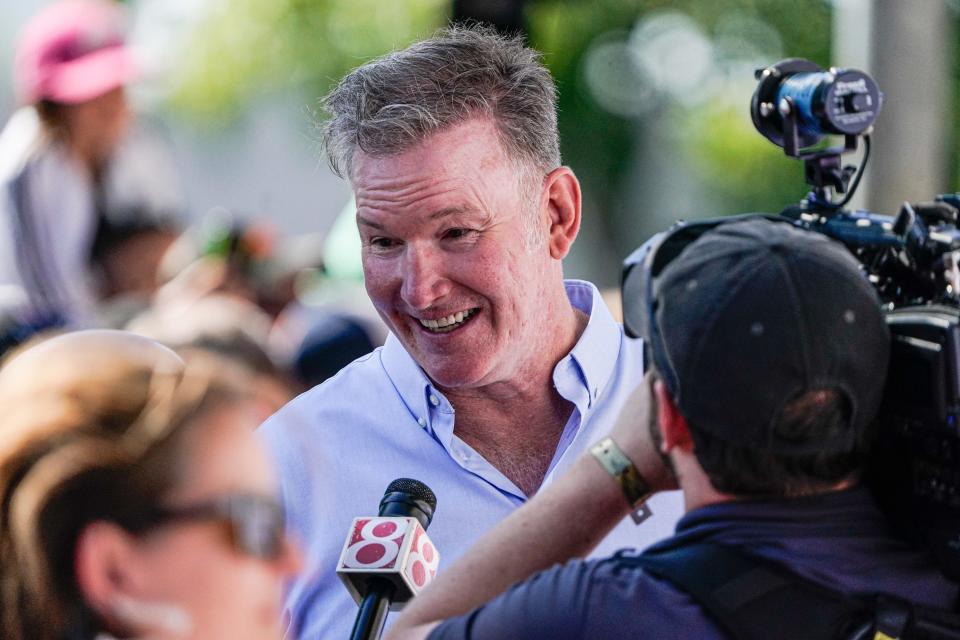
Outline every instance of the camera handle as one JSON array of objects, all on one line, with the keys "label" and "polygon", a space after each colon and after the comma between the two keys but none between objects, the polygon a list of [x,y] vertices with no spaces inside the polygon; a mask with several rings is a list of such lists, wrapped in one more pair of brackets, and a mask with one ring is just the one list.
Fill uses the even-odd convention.
[{"label": "camera handle", "polygon": [[[806,199],[807,208],[823,213],[831,213],[843,207],[850,199],[858,186],[869,156],[870,146],[869,134],[864,134],[865,154],[859,168],[853,165],[842,165],[841,154],[857,150],[857,134],[845,134],[843,147],[833,147],[817,151],[805,151],[800,148],[800,133],[796,105],[791,97],[786,97],[781,100],[778,109],[782,119],[783,133],[783,146],[785,155],[803,160],[804,166],[805,182],[813,187]],[[841,202],[835,203],[831,197],[831,190],[835,193],[847,194]],[[856,178],[851,186],[851,180],[855,174]]]}]

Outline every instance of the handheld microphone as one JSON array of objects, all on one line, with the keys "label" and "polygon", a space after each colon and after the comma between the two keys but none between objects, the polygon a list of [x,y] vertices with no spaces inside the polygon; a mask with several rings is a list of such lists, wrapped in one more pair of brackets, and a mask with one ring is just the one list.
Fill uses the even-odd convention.
[{"label": "handheld microphone", "polygon": [[365,640],[378,638],[383,628],[388,611],[398,611],[434,578],[439,562],[439,554],[425,533],[436,507],[436,497],[429,487],[417,480],[401,478],[390,483],[381,501],[378,517],[359,517],[354,519],[338,563],[337,572],[346,587],[360,607],[351,635],[351,640]]}]

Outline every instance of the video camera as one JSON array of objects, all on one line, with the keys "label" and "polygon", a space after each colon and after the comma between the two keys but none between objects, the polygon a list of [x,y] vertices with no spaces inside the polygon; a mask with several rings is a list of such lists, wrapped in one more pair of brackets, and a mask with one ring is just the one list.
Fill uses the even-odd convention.
[{"label": "video camera", "polygon": [[[869,156],[872,125],[882,105],[882,96],[872,78],[859,70],[823,69],[804,59],[789,59],[757,71],[758,86],[751,101],[751,115],[757,130],[789,155],[803,161],[810,192],[800,203],[780,212],[799,226],[827,235],[843,243],[857,258],[882,299],[893,342],[884,401],[877,424],[877,437],[868,467],[868,481],[898,532],[931,550],[945,574],[960,580],[960,435],[957,421],[960,410],[960,265],[960,194],[941,195],[927,203],[904,203],[896,217],[844,209],[858,185]],[[860,137],[865,149],[859,168],[842,165],[841,154],[855,150]],[[844,147],[808,151],[828,134],[844,135]],[[835,203],[833,194],[846,194]]]},{"label": "video camera", "polygon": [[[896,216],[845,208],[860,182],[870,154],[870,133],[884,99],[872,77],[854,69],[824,69],[804,59],[788,59],[756,72],[759,83],[751,101],[751,116],[758,131],[792,157],[802,160],[810,192],[799,204],[786,207],[780,215],[802,228],[822,233],[844,244],[860,262],[865,273],[879,294],[893,341],[888,379],[867,472],[868,481],[895,528],[905,537],[931,550],[945,574],[959,580],[960,574],[960,366],[960,194],[938,195],[933,202],[904,203]],[[841,163],[842,154],[854,151],[862,139],[865,151],[858,167]],[[843,147],[818,148],[827,135],[843,135]]]}]

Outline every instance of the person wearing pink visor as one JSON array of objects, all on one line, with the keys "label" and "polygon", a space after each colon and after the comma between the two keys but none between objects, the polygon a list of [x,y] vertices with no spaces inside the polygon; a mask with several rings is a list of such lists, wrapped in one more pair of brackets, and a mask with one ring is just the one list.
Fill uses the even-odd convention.
[{"label": "person wearing pink visor", "polygon": [[90,266],[91,249],[103,215],[103,181],[108,161],[129,128],[131,114],[123,87],[136,75],[136,67],[124,39],[124,15],[118,5],[107,0],[65,0],[49,5],[31,19],[19,35],[14,62],[14,80],[17,99],[20,105],[0,134],[0,289],[19,291],[21,303],[17,312],[23,322],[90,325],[95,297]]}]

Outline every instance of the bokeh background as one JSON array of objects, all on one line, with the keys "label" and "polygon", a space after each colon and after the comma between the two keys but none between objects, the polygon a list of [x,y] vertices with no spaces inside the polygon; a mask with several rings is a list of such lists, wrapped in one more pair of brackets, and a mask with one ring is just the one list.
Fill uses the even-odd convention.
[{"label": "bokeh background", "polygon": [[[189,222],[217,209],[268,225],[279,238],[312,237],[328,254],[353,252],[350,224],[334,222],[349,203],[349,188],[327,168],[318,143],[318,99],[343,73],[366,60],[424,36],[454,18],[476,18],[526,33],[556,78],[560,93],[560,123],[564,157],[584,183],[585,212],[582,236],[566,267],[567,274],[610,286],[617,284],[619,260],[641,241],[675,219],[753,211],[777,211],[805,194],[801,167],[754,131],[749,115],[749,99],[755,85],[753,70],[786,57],[807,57],[822,65],[854,66],[874,74],[889,98],[875,135],[877,162],[901,162],[900,183],[920,193],[897,193],[900,201],[958,188],[952,102],[958,67],[953,42],[958,3],[938,0],[906,3],[899,0],[527,0],[129,0],[133,45],[139,50],[148,73],[132,92],[145,126],[165,141],[172,174],[163,178],[183,191],[179,214]],[[44,1],[19,0],[0,3],[0,119],[14,110],[9,70],[16,30]],[[866,183],[859,204],[889,211],[899,202],[874,195],[893,179],[873,176]],[[905,138],[917,148],[910,153],[901,140],[886,148],[885,135],[893,142],[896,126],[887,120],[905,114]],[[923,110],[920,126],[908,119]],[[883,31],[892,20],[898,29]]]}]

